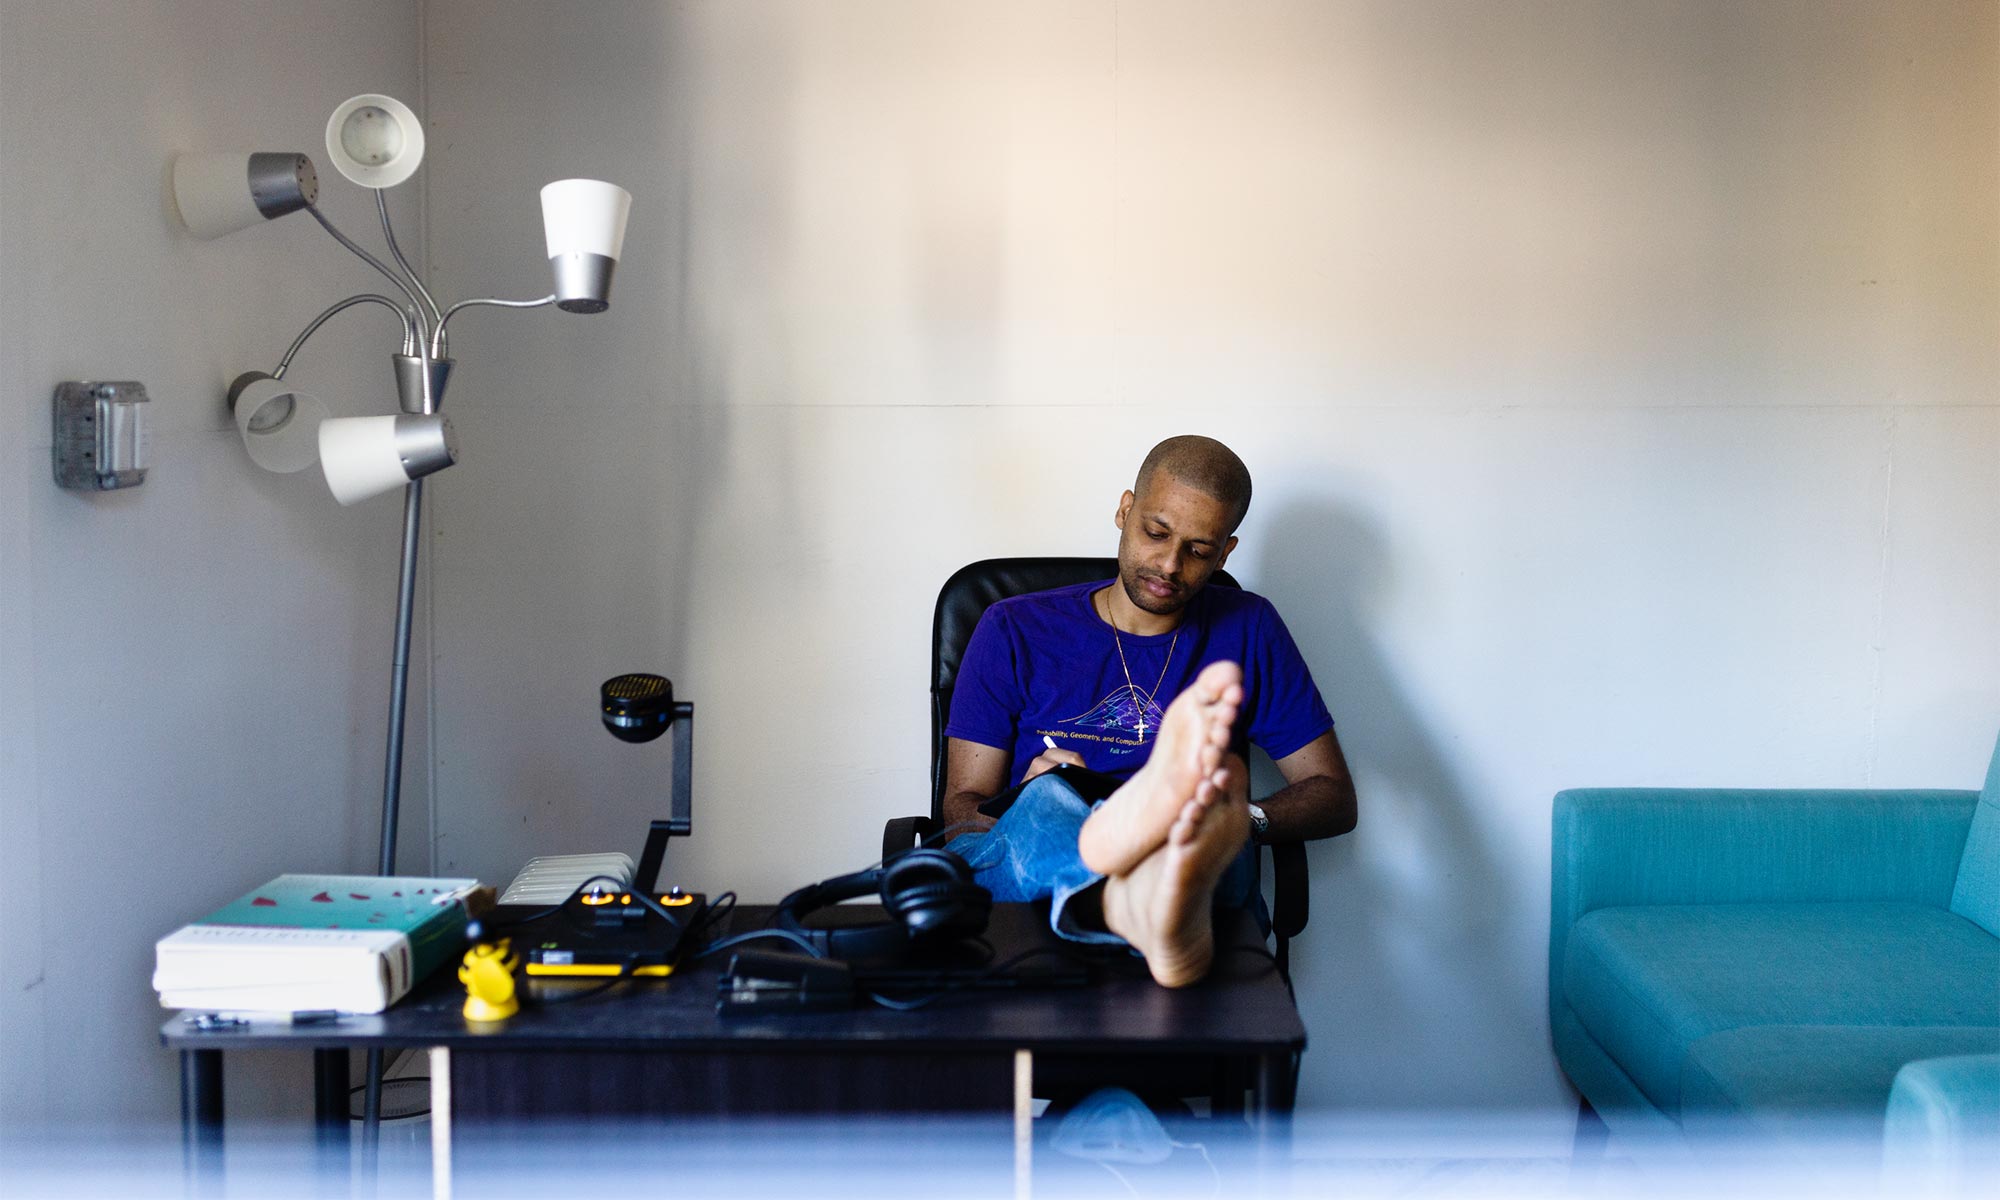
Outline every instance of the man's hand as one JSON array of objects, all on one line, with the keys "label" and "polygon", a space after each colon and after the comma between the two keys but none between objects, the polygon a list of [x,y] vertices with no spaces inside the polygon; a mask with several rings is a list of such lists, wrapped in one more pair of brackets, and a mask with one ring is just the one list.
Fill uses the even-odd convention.
[{"label": "man's hand", "polygon": [[1030,762],[1023,776],[1023,783],[1059,765],[1071,765],[1081,767],[1087,765],[1082,756],[1072,751],[1051,747],[1043,752]]},{"label": "man's hand", "polygon": [[1275,763],[1288,786],[1259,801],[1271,825],[1264,839],[1269,842],[1303,841],[1341,835],[1351,831],[1356,825],[1357,806],[1353,781],[1334,733],[1330,731],[1308,745]]}]

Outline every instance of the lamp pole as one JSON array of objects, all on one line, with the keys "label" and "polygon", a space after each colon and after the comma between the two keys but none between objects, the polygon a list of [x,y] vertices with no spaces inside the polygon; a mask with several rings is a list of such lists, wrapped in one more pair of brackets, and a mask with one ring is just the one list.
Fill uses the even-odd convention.
[{"label": "lamp pole", "polygon": [[378,875],[394,876],[397,844],[415,584],[423,495],[423,480],[417,478],[406,485],[397,610],[385,766]]}]

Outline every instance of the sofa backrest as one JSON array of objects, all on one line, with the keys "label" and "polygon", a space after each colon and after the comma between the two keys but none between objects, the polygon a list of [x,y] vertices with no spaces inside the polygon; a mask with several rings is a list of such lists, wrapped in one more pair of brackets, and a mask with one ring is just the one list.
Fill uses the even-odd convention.
[{"label": "sofa backrest", "polygon": [[1973,818],[1961,859],[1950,906],[1951,911],[1972,921],[1996,936],[2000,936],[2000,744],[1996,744],[1995,750]]}]

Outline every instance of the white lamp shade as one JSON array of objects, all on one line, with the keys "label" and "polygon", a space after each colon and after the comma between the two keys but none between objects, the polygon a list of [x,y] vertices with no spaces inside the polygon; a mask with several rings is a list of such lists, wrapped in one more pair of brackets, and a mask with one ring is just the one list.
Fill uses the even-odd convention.
[{"label": "white lamp shade", "polygon": [[301,154],[282,152],[200,153],[177,155],[172,165],[172,189],[177,218],[197,238],[214,239],[306,207],[317,199],[317,176],[310,159]]},{"label": "white lamp shade", "polygon": [[351,182],[374,190],[392,187],[404,182],[419,168],[425,151],[425,136],[421,121],[406,104],[383,94],[364,94],[348,99],[333,111],[325,132],[326,149],[335,168]]},{"label": "white lamp shade", "polygon": [[319,424],[319,455],[325,478],[336,500],[344,506],[390,491],[454,463],[457,450],[448,420],[440,415],[401,415],[326,419]]},{"label": "white lamp shade", "polygon": [[234,401],[234,419],[251,459],[264,470],[282,473],[297,472],[313,465],[319,459],[319,428],[328,415],[325,406],[313,395],[297,391],[277,379],[261,378],[241,388]]},{"label": "white lamp shade", "polygon": [[596,255],[615,260],[620,257],[632,200],[631,194],[617,185],[591,179],[568,179],[547,184],[541,191],[547,251],[550,258],[574,254]]}]

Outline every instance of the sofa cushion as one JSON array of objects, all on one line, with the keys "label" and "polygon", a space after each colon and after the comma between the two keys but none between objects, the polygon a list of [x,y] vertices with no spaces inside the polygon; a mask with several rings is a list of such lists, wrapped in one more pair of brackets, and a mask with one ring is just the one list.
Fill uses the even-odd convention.
[{"label": "sofa cushion", "polygon": [[2000,936],[2000,743],[1995,749],[1962,854],[1950,905],[1951,911],[1976,923],[1990,933]]},{"label": "sofa cushion", "polygon": [[1825,1121],[1851,1117],[1879,1127],[1897,1074],[1906,1064],[1929,1058],[2000,1051],[2000,1026],[1933,1026],[1778,1025],[1741,1028],[1712,1034],[1692,1043],[1684,1064],[1680,1103],[1684,1122],[1692,1124],[1698,1116],[1749,1118],[1767,1129],[1790,1127],[1806,1133],[1824,1130]]},{"label": "sofa cushion", "polygon": [[1929,1025],[2000,1026],[2000,938],[1941,908],[1905,902],[1809,902],[1609,908],[1589,913],[1574,925],[1565,951],[1562,991],[1584,1028],[1668,1116],[1679,1116],[1682,1065],[1692,1043],[1715,1032],[1758,1025]]}]

